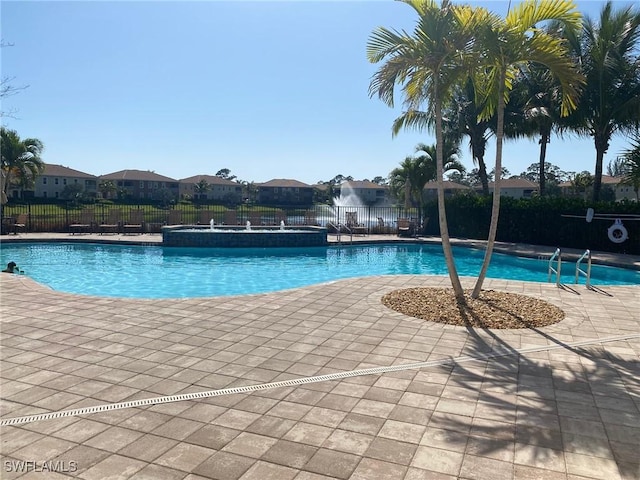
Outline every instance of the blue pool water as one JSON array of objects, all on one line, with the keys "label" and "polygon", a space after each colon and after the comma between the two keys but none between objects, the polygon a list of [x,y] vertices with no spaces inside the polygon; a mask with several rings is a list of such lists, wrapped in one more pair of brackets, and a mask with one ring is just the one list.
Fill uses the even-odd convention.
[{"label": "blue pool water", "polygon": [[[32,278],[56,290],[73,293],[114,297],[147,298],[174,298],[220,296],[268,292],[310,285],[339,279],[362,276],[398,274],[448,275],[440,245],[394,244],[359,245],[338,247],[229,249],[189,248],[68,243],[47,243],[43,244],[3,244],[0,254],[1,266],[13,260]],[[547,261],[495,254],[488,272],[489,277],[543,282],[547,281]],[[592,270],[592,283],[597,286],[607,285],[640,284],[640,272],[610,267],[594,266]],[[453,251],[460,276],[477,276],[483,259],[484,251],[456,247]],[[573,284],[576,264],[565,264],[563,268],[563,283]]]}]

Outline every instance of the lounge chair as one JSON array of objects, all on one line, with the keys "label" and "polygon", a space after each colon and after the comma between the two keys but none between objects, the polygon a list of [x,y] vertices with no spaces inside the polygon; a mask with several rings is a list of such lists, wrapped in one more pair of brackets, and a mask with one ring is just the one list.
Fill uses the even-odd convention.
[{"label": "lounge chair", "polygon": [[224,218],[223,223],[226,225],[238,225],[237,215],[237,211],[235,210],[226,210],[224,213]]},{"label": "lounge chair", "polygon": [[411,221],[407,218],[398,218],[397,222],[398,230],[398,236],[403,237],[408,237],[413,236],[414,232],[414,226]]},{"label": "lounge chair", "polygon": [[287,221],[287,216],[285,211],[281,210],[277,210],[275,213],[274,217],[274,221],[275,225],[280,225],[282,221],[284,221],[286,225]]},{"label": "lounge chair", "polygon": [[167,225],[181,225],[182,223],[182,211],[180,210],[170,210],[168,214],[167,223]]},{"label": "lounge chair", "polygon": [[121,210],[117,209],[113,209],[109,211],[107,220],[99,225],[99,234],[108,233],[119,233],[122,223],[122,214]]},{"label": "lounge chair", "polygon": [[258,226],[262,225],[262,217],[260,213],[258,212],[249,212],[248,220],[251,224],[253,226]]},{"label": "lounge chair", "polygon": [[200,225],[210,225],[210,222],[213,218],[215,222],[215,219],[214,212],[212,211],[206,210],[202,210],[199,212],[198,223]]},{"label": "lounge chair", "polygon": [[85,209],[80,213],[80,217],[78,221],[69,225],[69,229],[71,234],[80,233],[84,232],[89,233],[93,230],[94,226],[96,223],[95,218],[95,214],[93,209]]},{"label": "lounge chair", "polygon": [[312,210],[307,210],[305,213],[304,221],[304,225],[316,226],[320,224],[318,224],[317,216],[316,212]]},{"label": "lounge chair", "polygon": [[125,222],[123,225],[123,233],[137,233],[142,234],[144,231],[144,210],[140,209],[130,211],[129,221]]},{"label": "lounge chair", "polygon": [[358,222],[357,215],[357,211],[351,212],[345,212],[345,224],[348,229],[355,235],[366,235],[367,230],[364,224]]},{"label": "lounge chair", "polygon": [[14,234],[17,234],[19,231],[26,232],[27,225],[28,221],[28,214],[19,214],[15,217],[12,217],[8,224],[9,230],[13,231]]}]

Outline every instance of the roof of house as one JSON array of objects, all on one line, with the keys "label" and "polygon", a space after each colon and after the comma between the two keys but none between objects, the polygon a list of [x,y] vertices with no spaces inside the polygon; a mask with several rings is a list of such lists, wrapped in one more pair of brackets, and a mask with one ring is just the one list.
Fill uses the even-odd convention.
[{"label": "roof of house", "polygon": [[297,180],[289,179],[273,179],[266,182],[257,184],[258,187],[279,187],[277,188],[287,187],[292,188],[290,187],[305,188],[312,188],[311,186],[305,183],[301,182]]},{"label": "roof of house", "polygon": [[83,178],[91,178],[93,179],[98,178],[96,176],[60,165],[56,164],[45,164],[45,167],[42,176],[74,177]]},{"label": "roof of house", "polygon": [[[501,189],[510,188],[530,188],[534,189],[538,188],[538,184],[535,183],[523,178],[515,177],[517,178],[513,178],[501,179],[500,186]],[[493,188],[496,182],[489,182],[489,188]],[[480,186],[475,188],[481,188]]]},{"label": "roof of house", "polygon": [[[456,182],[448,181],[443,182],[445,189],[452,189],[467,190],[471,189],[471,187]],[[437,189],[437,181],[431,181],[426,183],[424,189],[433,190]]]},{"label": "roof of house", "polygon": [[341,184],[341,186],[348,186],[354,189],[384,189],[389,187],[377,184],[367,180],[364,181],[346,181]]},{"label": "roof of house", "polygon": [[124,170],[120,171],[99,176],[101,179],[112,180],[122,180],[145,181],[177,182],[177,180],[172,178],[161,175],[151,171],[133,170]]},{"label": "roof of house", "polygon": [[623,179],[624,178],[606,175],[602,175],[602,182],[603,184],[616,185],[620,183]]},{"label": "roof of house", "polygon": [[[613,185],[617,185],[622,181],[622,177],[617,177],[606,175],[602,175],[602,184]],[[564,181],[566,182],[559,183],[558,186],[562,188],[569,188],[573,185],[571,181]]]},{"label": "roof of house", "polygon": [[185,183],[191,183],[196,184],[204,180],[211,185],[225,185],[240,186],[240,184],[236,182],[216,176],[206,175],[195,175],[197,176],[188,177],[180,180],[180,182]]}]

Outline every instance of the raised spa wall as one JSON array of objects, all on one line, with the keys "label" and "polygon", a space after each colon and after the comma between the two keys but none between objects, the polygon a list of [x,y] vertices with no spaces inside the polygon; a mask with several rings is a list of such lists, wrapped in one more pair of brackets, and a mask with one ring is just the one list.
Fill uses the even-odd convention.
[{"label": "raised spa wall", "polygon": [[208,226],[197,226],[181,225],[177,226],[162,226],[163,246],[189,247],[296,247],[323,246],[327,245],[327,229],[322,227],[307,226],[299,227],[287,227],[283,230],[279,227],[271,227],[257,226],[249,230],[241,226],[215,226],[214,231]]}]

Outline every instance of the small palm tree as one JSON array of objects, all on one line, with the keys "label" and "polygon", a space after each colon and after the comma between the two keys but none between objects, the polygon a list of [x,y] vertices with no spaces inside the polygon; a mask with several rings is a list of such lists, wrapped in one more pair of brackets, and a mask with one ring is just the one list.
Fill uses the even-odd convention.
[{"label": "small palm tree", "polygon": [[435,0],[403,0],[419,15],[413,33],[400,32],[382,27],[377,28],[371,35],[367,44],[367,55],[370,62],[375,63],[384,62],[372,78],[369,90],[370,95],[376,95],[389,106],[394,107],[396,85],[400,85],[406,109],[401,121],[394,122],[393,133],[397,134],[401,128],[422,128],[425,124],[425,114],[420,107],[426,103],[435,120],[436,148],[436,178],[438,190],[438,216],[444,256],[455,296],[459,302],[465,303],[464,294],[453,258],[445,209],[443,175],[443,104],[450,96],[454,86],[461,83],[467,77],[467,65],[464,60],[473,42],[475,25],[489,18],[487,10],[453,6],[449,0],[444,0],[440,6]]},{"label": "small palm tree", "polygon": [[568,53],[568,49],[563,39],[537,27],[538,24],[548,21],[557,21],[564,25],[568,31],[578,30],[581,25],[581,15],[570,0],[524,0],[509,12],[504,20],[498,23],[480,25],[482,30],[478,32],[481,40],[475,44],[478,48],[478,67],[476,73],[476,89],[481,95],[482,100],[481,104],[486,106],[482,114],[486,119],[495,112],[497,118],[495,175],[491,219],[486,249],[483,263],[471,296],[476,299],[479,295],[488,269],[495,242],[500,206],[500,184],[502,168],[502,147],[504,135],[504,114],[510,91],[519,68],[536,63],[546,66],[558,80],[562,93],[561,111],[563,115],[569,114],[576,106],[580,85],[583,81]]},{"label": "small palm tree", "polygon": [[1,127],[0,135],[1,139],[1,168],[5,175],[5,195],[11,182],[20,184],[23,188],[29,188],[34,184],[36,177],[44,171],[45,165],[41,158],[41,154],[44,148],[43,144],[40,140],[33,138],[29,138],[22,140],[16,131]]},{"label": "small palm tree", "polygon": [[111,180],[102,180],[98,185],[98,190],[104,199],[110,198],[110,197],[118,192],[118,189],[115,183]]}]

